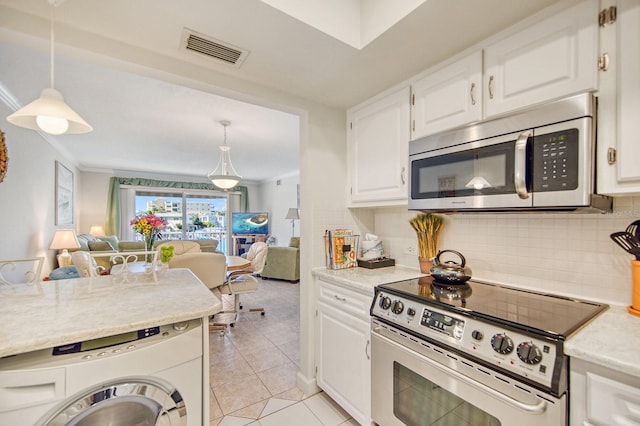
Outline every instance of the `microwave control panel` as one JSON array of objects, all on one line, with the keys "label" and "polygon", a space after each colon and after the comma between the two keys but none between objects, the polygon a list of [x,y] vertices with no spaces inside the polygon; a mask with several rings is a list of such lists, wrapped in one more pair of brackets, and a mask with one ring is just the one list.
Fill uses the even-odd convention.
[{"label": "microwave control panel", "polygon": [[579,178],[579,156],[578,129],[574,128],[561,131],[534,136],[533,149],[533,192],[539,192],[564,191],[577,189]]}]

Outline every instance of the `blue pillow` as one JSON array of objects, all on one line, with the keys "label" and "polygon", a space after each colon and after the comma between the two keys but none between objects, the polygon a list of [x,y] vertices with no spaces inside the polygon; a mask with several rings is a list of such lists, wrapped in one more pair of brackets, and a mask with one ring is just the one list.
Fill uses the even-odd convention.
[{"label": "blue pillow", "polygon": [[75,278],[79,278],[78,272],[75,266],[64,266],[51,271],[49,276],[50,280],[55,280]]}]

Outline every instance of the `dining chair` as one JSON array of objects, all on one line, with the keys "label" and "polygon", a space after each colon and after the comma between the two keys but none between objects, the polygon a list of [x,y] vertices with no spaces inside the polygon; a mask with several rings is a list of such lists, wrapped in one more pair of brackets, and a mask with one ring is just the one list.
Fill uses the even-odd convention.
[{"label": "dining chair", "polygon": [[94,277],[99,276],[101,272],[106,269],[104,267],[98,266],[96,261],[88,251],[80,251],[71,252],[72,262],[74,266],[75,266],[80,277]]},{"label": "dining chair", "polygon": [[[219,288],[226,282],[226,259],[224,255],[219,253],[200,252],[188,253],[173,257],[169,262],[169,268],[187,268],[217,297],[222,301],[222,293]],[[220,331],[224,332],[226,325],[212,322],[210,317],[209,327],[209,331]]]},{"label": "dining chair", "polygon": [[[268,245],[263,242],[257,242],[252,244],[247,254],[246,258],[251,262],[251,266],[247,269],[229,272],[225,284],[219,287],[222,294],[232,295],[234,300],[234,311],[225,311],[225,313],[233,313],[233,320],[229,325],[233,327],[238,318],[239,312],[243,307],[240,300],[240,295],[255,292],[258,288],[259,282],[255,276],[259,274],[264,267],[268,250]],[[262,316],[266,315],[263,307],[255,307],[248,310],[251,312],[260,312]]]},{"label": "dining chair", "polygon": [[9,286],[21,284],[33,284],[40,280],[40,276],[44,260],[44,257],[37,257],[33,258],[27,258],[0,260],[0,286],[5,285]]}]

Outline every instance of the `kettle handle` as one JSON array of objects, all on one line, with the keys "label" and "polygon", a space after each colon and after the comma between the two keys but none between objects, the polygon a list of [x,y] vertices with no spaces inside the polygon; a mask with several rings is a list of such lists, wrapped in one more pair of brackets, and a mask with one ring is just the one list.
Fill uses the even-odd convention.
[{"label": "kettle handle", "polygon": [[448,250],[450,249],[446,250],[439,251],[436,257],[437,262],[439,263],[441,254],[448,252],[456,254],[461,260],[461,264],[460,267],[464,268],[466,261],[465,257],[459,252],[454,250]]}]

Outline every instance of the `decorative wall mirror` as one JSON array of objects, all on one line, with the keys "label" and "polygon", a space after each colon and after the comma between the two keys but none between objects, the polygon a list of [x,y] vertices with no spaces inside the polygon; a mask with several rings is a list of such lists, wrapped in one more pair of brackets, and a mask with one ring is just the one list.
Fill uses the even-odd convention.
[{"label": "decorative wall mirror", "polygon": [[0,183],[3,182],[5,176],[7,171],[8,165],[8,158],[7,149],[4,136],[4,134],[0,129]]}]

